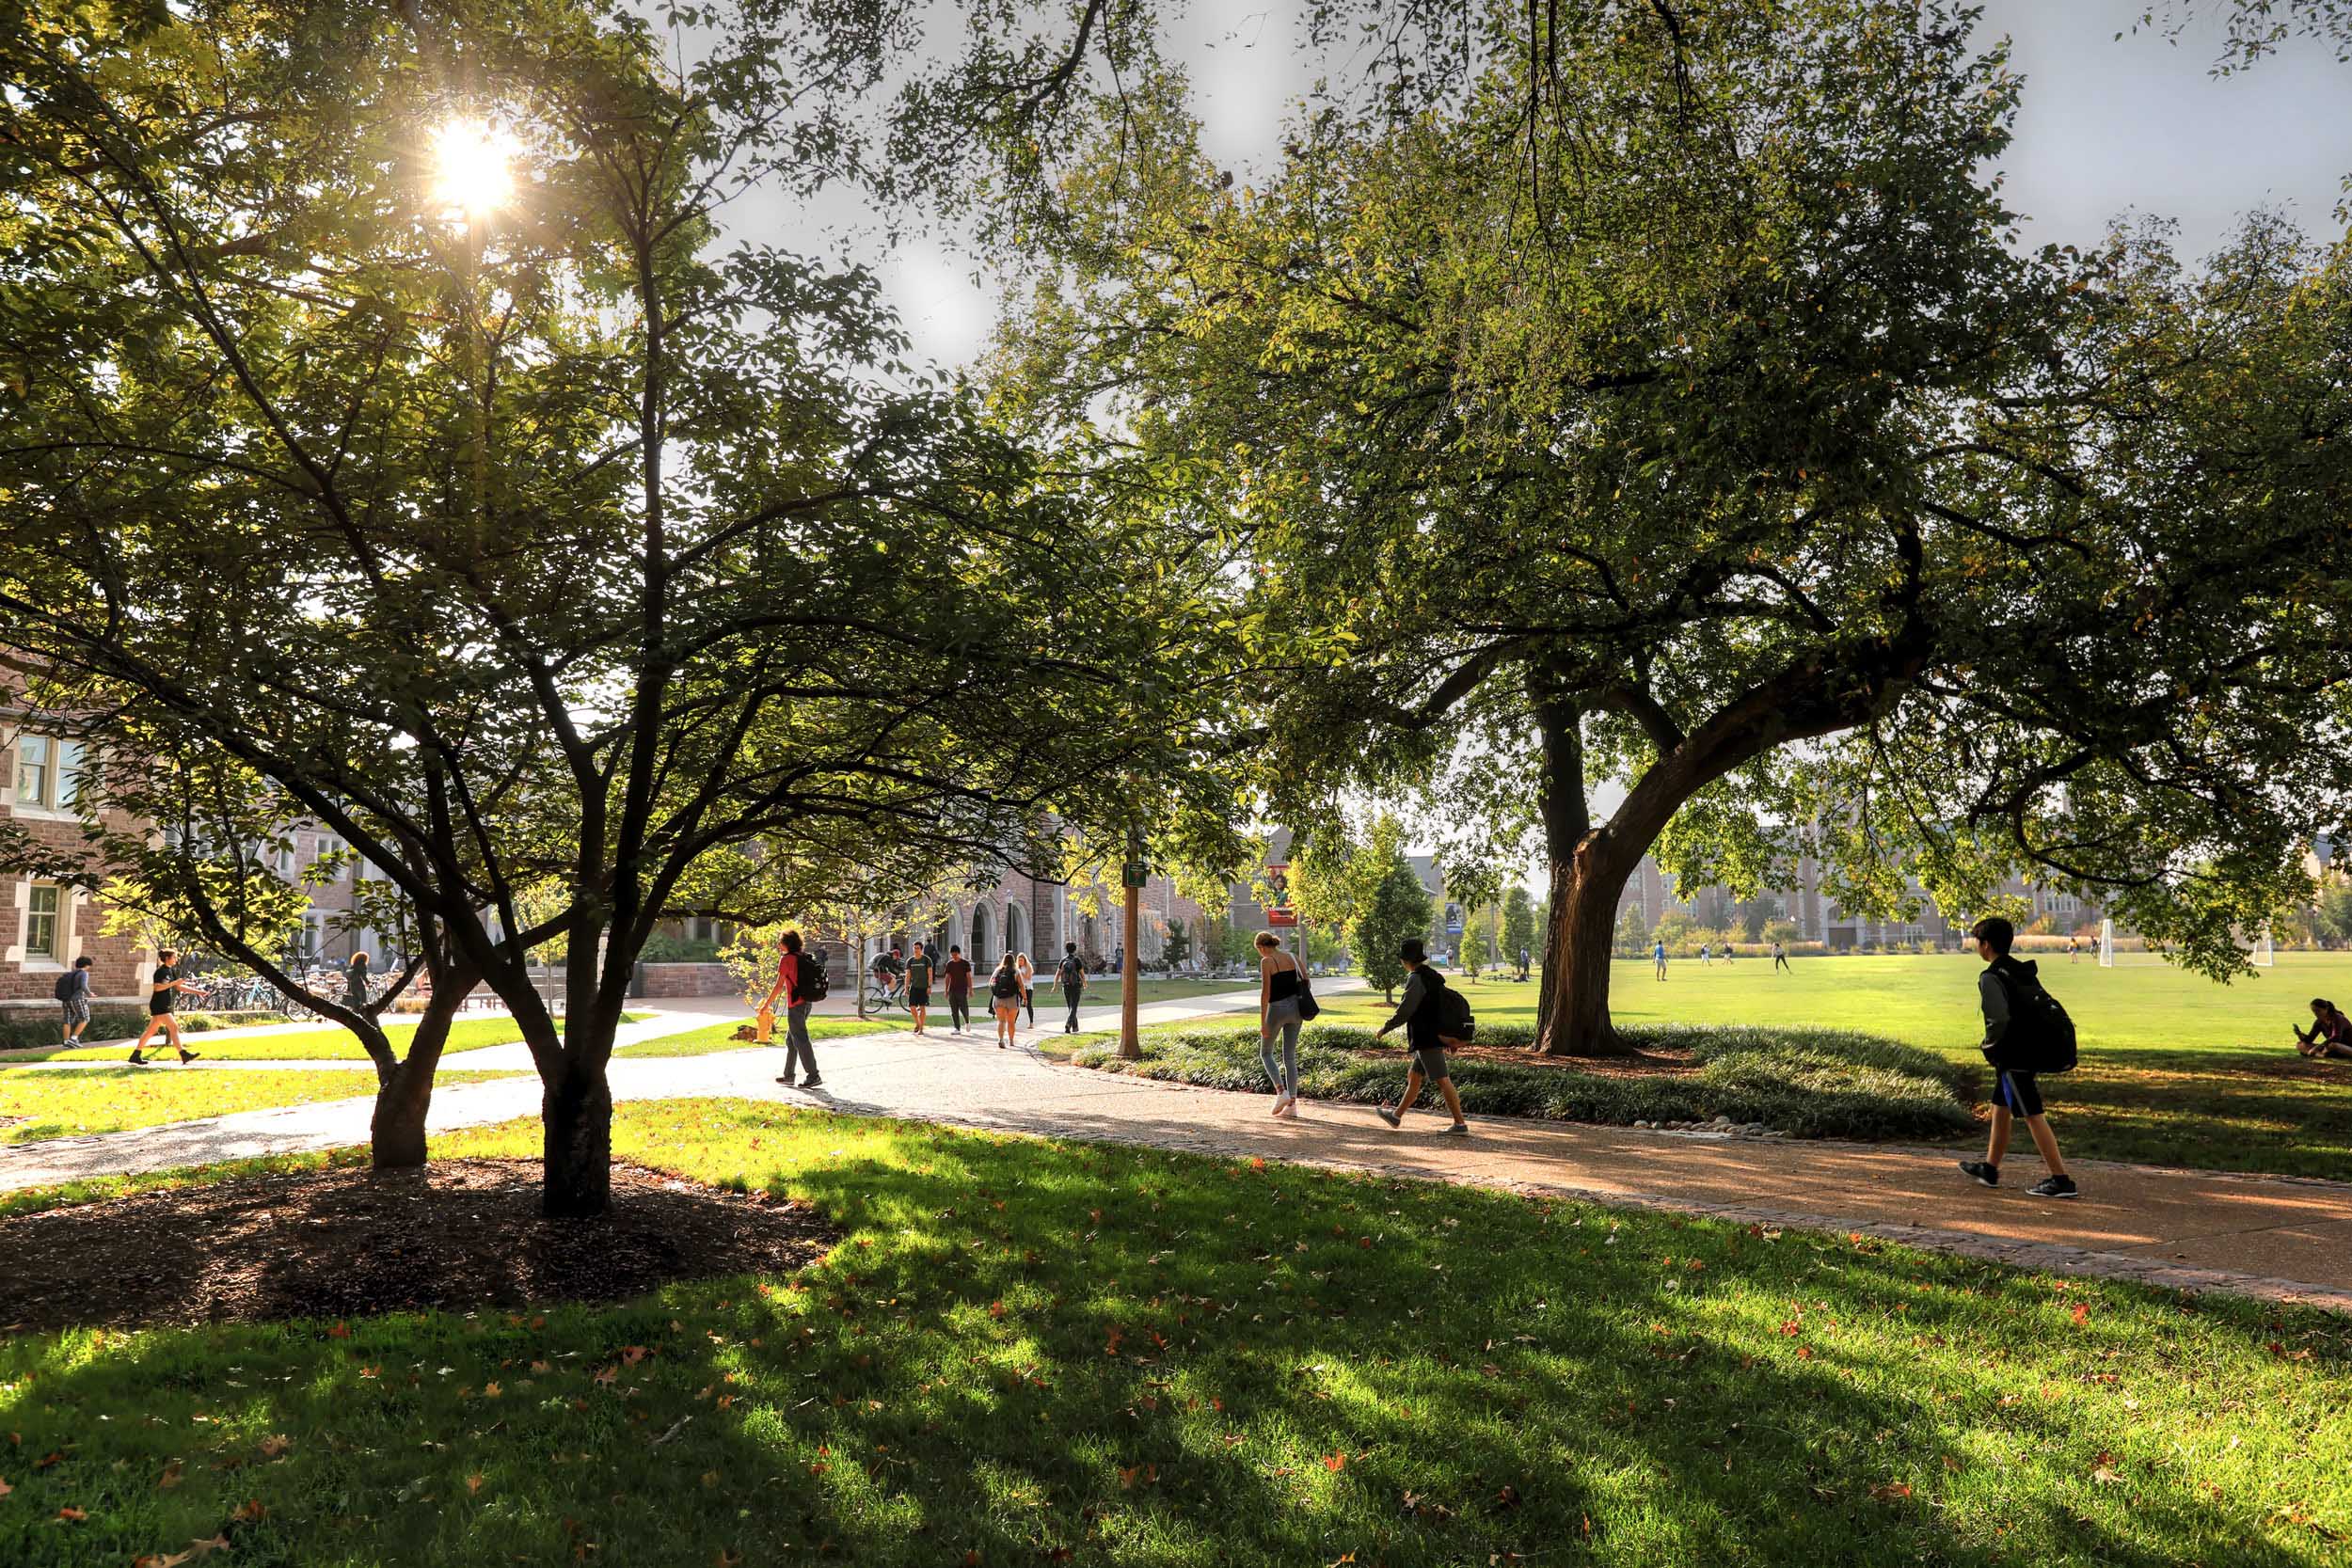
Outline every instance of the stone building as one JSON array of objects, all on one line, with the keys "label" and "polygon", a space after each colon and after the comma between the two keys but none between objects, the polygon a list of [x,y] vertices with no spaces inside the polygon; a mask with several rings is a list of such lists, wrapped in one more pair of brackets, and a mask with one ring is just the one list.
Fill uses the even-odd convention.
[{"label": "stone building", "polygon": [[[93,895],[62,883],[36,879],[21,866],[0,867],[0,1001],[9,1011],[51,1009],[56,980],[84,956],[92,958],[92,994],[101,1001],[131,1003],[143,999],[155,955],[141,941],[126,935],[101,935],[106,911]],[[76,742],[39,733],[14,713],[0,710],[0,813],[45,846],[70,851],[87,843],[72,804],[83,753]],[[134,825],[128,816],[110,819],[107,826],[118,831]]]}]

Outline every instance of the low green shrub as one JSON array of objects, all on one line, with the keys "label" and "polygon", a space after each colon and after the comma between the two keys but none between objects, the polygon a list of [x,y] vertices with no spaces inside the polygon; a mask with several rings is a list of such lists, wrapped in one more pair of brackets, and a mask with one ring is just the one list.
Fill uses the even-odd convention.
[{"label": "low green shrub", "polygon": [[[1644,1051],[1687,1053],[1700,1064],[1695,1071],[1660,1076],[1603,1075],[1572,1068],[1455,1058],[1452,1074],[1467,1111],[1475,1114],[1615,1124],[1711,1120],[1719,1115],[1806,1137],[1895,1138],[1952,1136],[1972,1131],[1979,1075],[1965,1066],[1895,1041],[1846,1031],[1674,1025],[1627,1028],[1624,1033]],[[1088,1044],[1073,1054],[1077,1066],[1242,1092],[1268,1090],[1255,1032],[1245,1027],[1145,1036],[1141,1061],[1120,1061],[1113,1040]],[[1376,1047],[1367,1027],[1313,1025],[1302,1032],[1298,1059],[1301,1090],[1308,1098],[1370,1103],[1396,1097],[1406,1063],[1399,1041]],[[1480,1033],[1480,1044],[1524,1045],[1533,1037],[1527,1025],[1502,1025]]]},{"label": "low green shrub", "polygon": [[[56,1012],[54,1006],[35,1015],[13,1017],[0,1023],[0,1050],[38,1049],[58,1045],[60,1034]],[[81,1037],[91,1042],[136,1037],[146,1026],[149,1015],[141,1008],[100,1007],[93,1010],[92,1020]],[[273,1012],[214,1012],[185,1011],[177,1014],[183,1034],[254,1024],[288,1022],[284,1014]]]}]

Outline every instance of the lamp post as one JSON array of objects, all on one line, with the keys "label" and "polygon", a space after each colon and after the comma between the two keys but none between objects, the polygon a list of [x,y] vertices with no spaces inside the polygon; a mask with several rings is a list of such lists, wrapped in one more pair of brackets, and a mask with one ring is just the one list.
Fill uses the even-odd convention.
[{"label": "lamp post", "polygon": [[1139,986],[1138,919],[1140,902],[1148,877],[1140,832],[1130,828],[1121,877],[1123,896],[1122,912],[1121,1017],[1120,1057],[1126,1060],[1141,1059],[1138,1026]]}]

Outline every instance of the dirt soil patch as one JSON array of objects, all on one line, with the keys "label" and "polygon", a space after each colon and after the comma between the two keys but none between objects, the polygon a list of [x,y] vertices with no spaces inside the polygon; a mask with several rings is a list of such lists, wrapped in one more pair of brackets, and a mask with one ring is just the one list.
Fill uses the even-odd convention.
[{"label": "dirt soil patch", "polygon": [[402,1173],[339,1168],[159,1191],[0,1220],[0,1323],[8,1332],[87,1326],[156,1326],[628,1299],[675,1280],[795,1271],[831,1249],[840,1233],[809,1205],[763,1194],[739,1195],[636,1166],[614,1165],[610,1211],[598,1219],[551,1220],[539,1214],[541,1170],[534,1162],[457,1159]]}]

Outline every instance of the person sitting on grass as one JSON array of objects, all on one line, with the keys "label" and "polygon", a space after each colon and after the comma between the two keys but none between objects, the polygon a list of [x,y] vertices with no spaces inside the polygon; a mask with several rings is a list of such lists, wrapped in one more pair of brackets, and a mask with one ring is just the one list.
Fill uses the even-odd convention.
[{"label": "person sitting on grass", "polygon": [[1470,1132],[1456,1088],[1452,1082],[1443,1049],[1449,1043],[1458,1046],[1463,1042],[1446,1040],[1438,1032],[1438,998],[1446,988],[1442,975],[1427,963],[1424,943],[1419,939],[1406,939],[1399,955],[1409,974],[1397,1011],[1376,1033],[1380,1038],[1402,1024],[1406,1030],[1412,1060],[1403,1096],[1393,1111],[1383,1104],[1375,1112],[1391,1129],[1400,1126],[1403,1114],[1413,1106],[1425,1082],[1435,1084],[1454,1118],[1445,1134],[1465,1135]]},{"label": "person sitting on grass", "polygon": [[2295,1028],[2298,1054],[2314,1059],[2335,1058],[2352,1060],[2352,1021],[2328,999],[2313,998],[2310,1005],[2315,1022],[2310,1031]]}]

